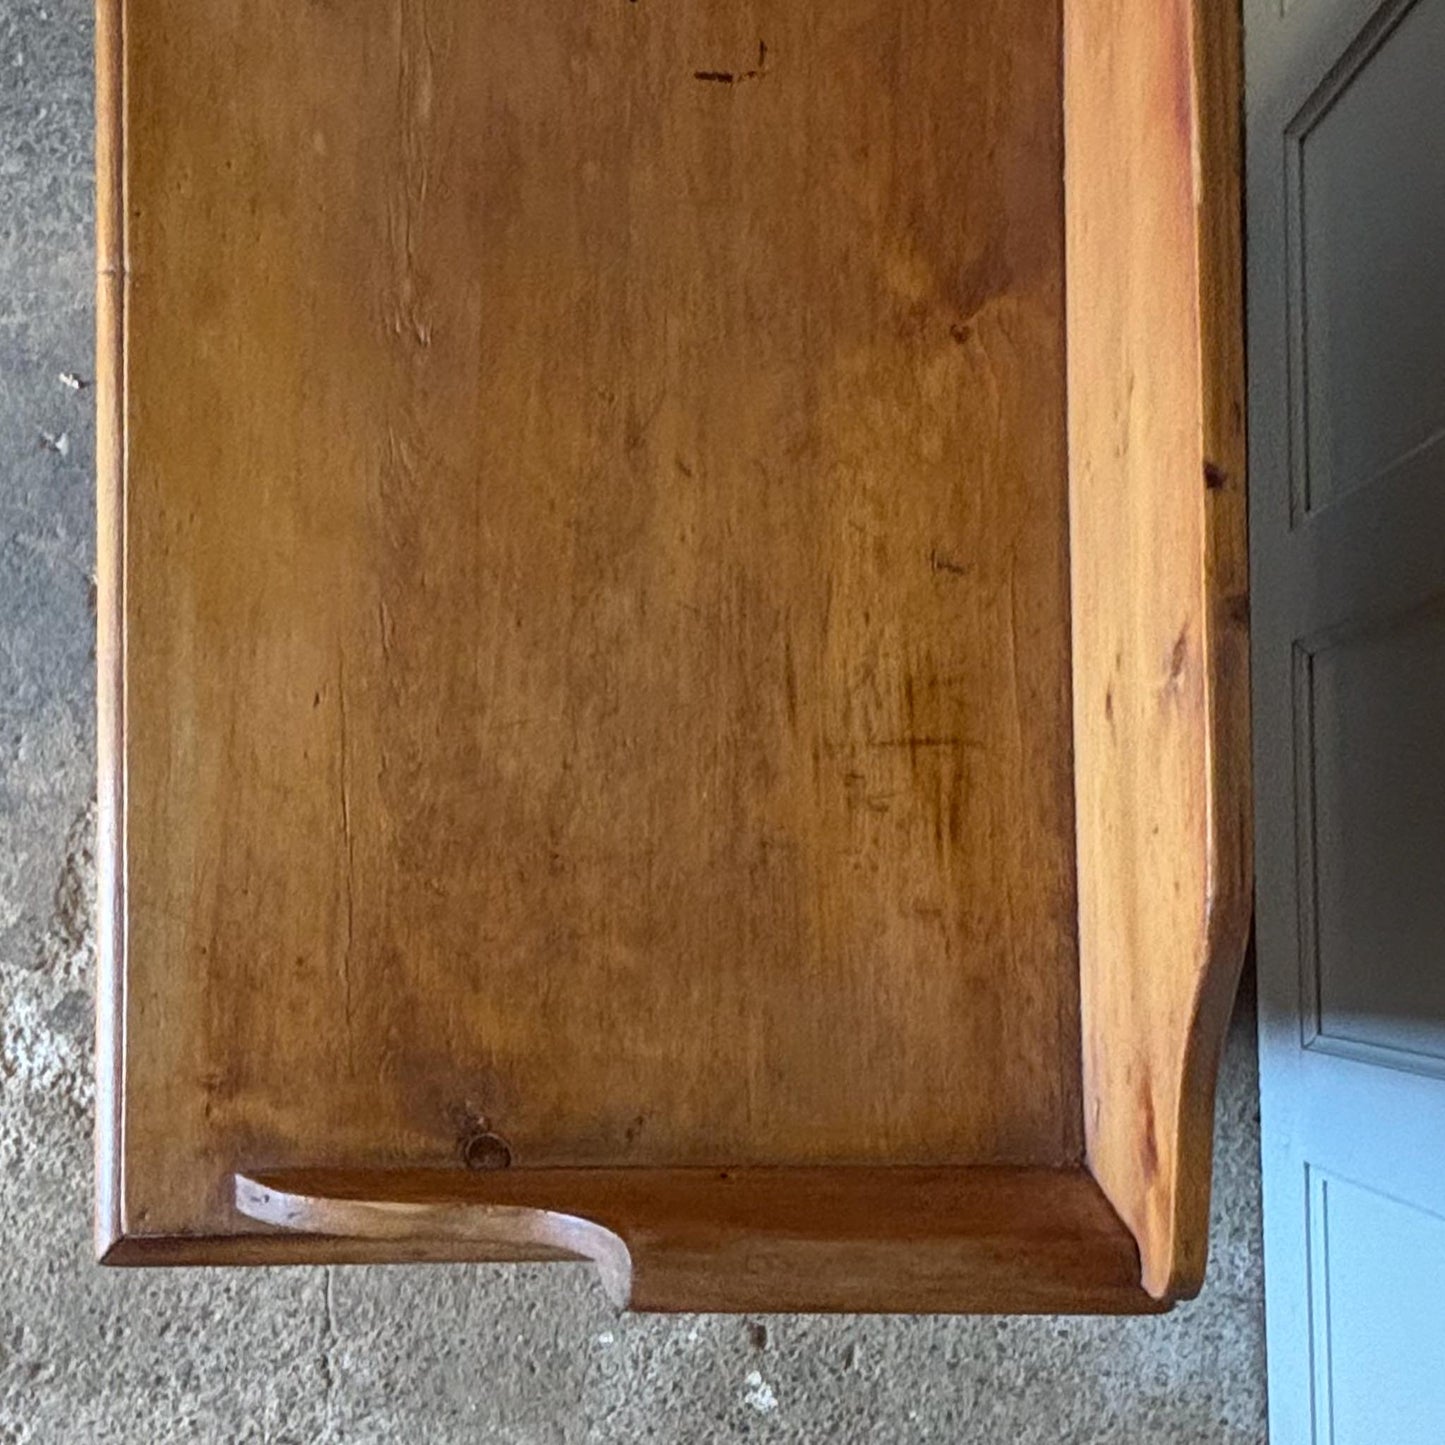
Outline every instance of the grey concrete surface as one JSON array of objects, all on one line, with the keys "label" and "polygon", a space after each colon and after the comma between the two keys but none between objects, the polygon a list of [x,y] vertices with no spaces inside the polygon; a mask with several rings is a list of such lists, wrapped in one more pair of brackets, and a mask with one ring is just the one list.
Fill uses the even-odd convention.
[{"label": "grey concrete surface", "polygon": [[91,21],[87,0],[0,0],[0,1441],[7,1442],[591,1442],[1104,1442],[1240,1445],[1265,1438],[1253,1013],[1247,998],[1236,1020],[1221,1088],[1212,1266],[1204,1296],[1165,1319],[1144,1321],[617,1318],[582,1267],[129,1273],[99,1271],[89,1258],[93,831],[93,506]]}]

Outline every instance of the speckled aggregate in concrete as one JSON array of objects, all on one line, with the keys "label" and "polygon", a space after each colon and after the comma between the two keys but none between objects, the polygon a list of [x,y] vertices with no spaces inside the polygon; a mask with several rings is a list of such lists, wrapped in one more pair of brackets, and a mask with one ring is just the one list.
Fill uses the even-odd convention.
[{"label": "speckled aggregate in concrete", "polygon": [[0,1442],[553,1442],[1007,1442],[1254,1445],[1265,1437],[1253,1014],[1247,999],[1235,1023],[1220,1096],[1213,1259],[1205,1295],[1166,1319],[1144,1321],[617,1318],[584,1267],[121,1273],[97,1269],[89,1255],[93,700],[93,487],[91,21],[88,0],[0,0]]}]

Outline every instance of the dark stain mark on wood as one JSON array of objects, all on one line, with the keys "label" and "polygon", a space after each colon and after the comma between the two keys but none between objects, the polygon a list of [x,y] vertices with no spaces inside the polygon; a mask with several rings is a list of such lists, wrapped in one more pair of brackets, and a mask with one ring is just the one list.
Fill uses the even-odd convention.
[{"label": "dark stain mark on wood", "polygon": [[964,775],[962,769],[956,769],[948,795],[947,822],[947,830],[949,841],[955,845],[962,844],[964,835],[963,822],[963,800]]},{"label": "dark stain mark on wood", "polygon": [[693,79],[703,82],[734,85],[762,78],[766,73],[768,49],[765,41],[760,40],[757,63],[754,68],[740,72],[721,70],[694,70]]},{"label": "dark stain mark on wood", "polygon": [[967,576],[972,571],[970,564],[962,563],[935,548],[930,552],[931,570],[936,573],[943,573],[959,576]]},{"label": "dark stain mark on wood", "polygon": [[1170,686],[1176,686],[1182,678],[1187,660],[1188,637],[1187,628],[1182,629],[1176,640],[1171,652],[1168,678]]},{"label": "dark stain mark on wood", "polygon": [[1007,231],[995,226],[990,231],[981,249],[958,276],[951,298],[957,319],[949,328],[955,340],[961,343],[969,338],[979,317],[989,304],[1009,293],[1014,284],[1013,266],[1009,251]]},{"label": "dark stain mark on wood", "polygon": [[1204,464],[1204,480],[1206,489],[1212,491],[1222,490],[1227,486],[1228,478],[1226,471],[1215,462],[1206,460]]},{"label": "dark stain mark on wood", "polygon": [[1141,1164],[1146,1178],[1152,1180],[1157,1177],[1159,1166],[1157,1131],[1154,1103],[1147,1077],[1140,1084],[1138,1090],[1139,1110],[1143,1125],[1140,1138]]}]

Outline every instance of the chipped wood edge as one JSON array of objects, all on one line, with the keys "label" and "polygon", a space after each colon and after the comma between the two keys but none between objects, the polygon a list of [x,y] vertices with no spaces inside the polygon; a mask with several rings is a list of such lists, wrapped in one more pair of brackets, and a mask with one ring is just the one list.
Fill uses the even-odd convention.
[{"label": "chipped wood edge", "polygon": [[473,1245],[482,1257],[497,1253],[537,1261],[590,1262],[595,1265],[607,1296],[619,1310],[630,1306],[632,1290],[632,1258],[625,1240],[602,1224],[558,1210],[514,1204],[399,1201],[327,1197],[291,1191],[282,1184],[237,1174],[233,1180],[236,1210],[248,1219],[288,1231],[396,1246],[422,1241],[445,1253],[447,1244],[463,1250]]},{"label": "chipped wood edge", "polygon": [[97,658],[97,783],[98,953],[96,1052],[95,1194],[94,1240],[97,1256],[104,1259],[123,1235],[123,1121],[125,893],[124,638],[125,360],[125,0],[96,0],[96,310],[97,506],[96,516]]}]

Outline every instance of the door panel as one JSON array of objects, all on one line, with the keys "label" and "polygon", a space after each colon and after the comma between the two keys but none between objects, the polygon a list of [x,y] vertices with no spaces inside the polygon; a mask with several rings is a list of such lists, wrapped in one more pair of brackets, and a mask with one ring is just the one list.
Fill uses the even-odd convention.
[{"label": "door panel", "polygon": [[1441,1299],[1445,1297],[1445,1220],[1369,1188],[1312,1169],[1309,1182],[1310,1299],[1313,1364],[1312,1391],[1317,1439],[1330,1442],[1370,1441],[1401,1445],[1439,1445],[1445,1412],[1445,1376],[1438,1357]]},{"label": "door panel", "polygon": [[1445,771],[1438,766],[1445,720],[1445,606],[1438,602],[1407,615],[1298,646],[1296,708],[1304,1042],[1309,1047],[1343,1052],[1384,1064],[1445,1070],[1445,968],[1440,967],[1445,915],[1441,846],[1445,836]]},{"label": "door panel", "polygon": [[1445,0],[1246,0],[1251,432],[1251,544],[1255,705],[1261,1085],[1271,1429],[1273,1445],[1412,1445],[1445,1441],[1445,921],[1445,91]]},{"label": "door panel", "polygon": [[1295,361],[1296,454],[1303,511],[1323,507],[1401,465],[1437,465],[1445,437],[1445,289],[1437,281],[1445,216],[1445,176],[1435,147],[1445,125],[1445,8],[1416,3],[1382,36],[1367,32],[1288,128],[1287,155]]}]

